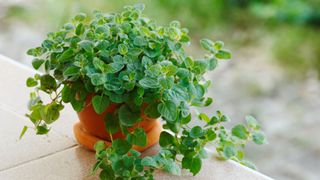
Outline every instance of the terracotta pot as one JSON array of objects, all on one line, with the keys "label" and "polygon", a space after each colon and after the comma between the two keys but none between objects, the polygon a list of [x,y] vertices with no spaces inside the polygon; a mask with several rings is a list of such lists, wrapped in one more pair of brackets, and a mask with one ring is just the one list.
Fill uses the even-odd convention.
[{"label": "terracotta pot", "polygon": [[[113,103],[112,102],[102,114],[97,114],[94,110],[91,101],[93,95],[89,95],[86,100],[86,105],[84,109],[80,112],[78,112],[78,116],[80,121],[80,123],[75,124],[74,129],[75,136],[78,142],[88,148],[92,150],[96,141],[104,140],[107,145],[111,145],[110,140],[110,134],[106,131],[104,122],[104,118],[107,113],[112,113],[121,105]],[[146,106],[143,106],[141,110],[141,115],[142,121],[138,124],[129,129],[130,132],[134,131],[138,126],[143,128],[147,134],[147,144],[145,147],[133,146],[133,149],[140,151],[143,151],[158,142],[161,131],[161,125],[159,121],[148,117],[143,113]],[[122,138],[126,137],[121,131],[111,135],[113,139]]]}]

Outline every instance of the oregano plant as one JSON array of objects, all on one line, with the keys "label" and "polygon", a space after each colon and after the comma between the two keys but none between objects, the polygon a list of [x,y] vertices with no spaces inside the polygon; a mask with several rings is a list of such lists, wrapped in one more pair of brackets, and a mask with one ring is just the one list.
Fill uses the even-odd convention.
[{"label": "oregano plant", "polygon": [[[166,26],[160,26],[141,13],[145,7],[141,4],[133,6],[126,6],[122,12],[106,14],[96,11],[90,17],[85,14],[81,13],[72,18],[71,22],[64,25],[59,31],[50,33],[40,46],[29,50],[27,54],[35,57],[32,62],[34,69],[43,69],[45,73],[36,75],[27,79],[26,85],[34,88],[28,105],[30,112],[26,115],[31,121],[37,134],[47,134],[50,130],[49,126],[59,118],[60,111],[64,109],[64,104],[70,103],[74,110],[78,112],[85,108],[87,96],[93,95],[91,102],[96,113],[101,115],[112,102],[119,105],[116,111],[105,116],[106,122],[106,131],[110,133],[112,144],[109,148],[104,142],[97,142],[95,146],[97,160],[92,170],[93,174],[98,171],[101,179],[153,179],[153,172],[158,169],[180,176],[181,168],[189,170],[195,176],[201,169],[203,159],[208,157],[206,147],[214,147],[220,157],[224,159],[232,159],[252,168],[255,166],[244,158],[244,148],[248,140],[260,145],[267,142],[258,122],[251,116],[246,116],[246,124],[239,124],[229,130],[222,125],[230,119],[219,111],[210,117],[206,113],[192,114],[190,108],[208,106],[213,102],[212,98],[205,96],[211,81],[204,79],[204,73],[215,69],[220,60],[227,60],[231,58],[230,52],[224,49],[224,42],[202,39],[200,43],[205,52],[204,56],[200,58],[194,58],[185,52],[184,47],[190,45],[190,39],[187,28],[182,28],[178,21],[174,21]],[[142,108],[148,117],[162,119],[164,129],[161,133],[159,143],[161,147],[160,151],[154,156],[141,157],[140,153],[132,149],[133,145],[144,147],[148,139],[143,128],[138,127],[133,132],[128,129],[141,122]],[[125,138],[113,139],[111,135],[119,131],[125,134]],[[201,121],[202,126],[189,127],[191,121]],[[47,94],[51,101],[45,102],[42,98],[43,93]],[[25,133],[28,127],[24,127],[21,136]]]}]

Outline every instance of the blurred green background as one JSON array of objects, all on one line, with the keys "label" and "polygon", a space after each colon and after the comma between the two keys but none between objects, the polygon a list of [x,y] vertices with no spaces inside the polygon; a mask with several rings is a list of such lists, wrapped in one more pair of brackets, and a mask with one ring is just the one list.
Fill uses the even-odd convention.
[{"label": "blurred green background", "polygon": [[146,5],[145,14],[154,19],[160,24],[166,24],[173,20],[179,20],[183,26],[189,28],[192,39],[192,46],[187,48],[190,54],[196,56],[202,53],[198,43],[200,38],[207,37],[216,40],[223,40],[227,46],[234,54],[232,61],[221,63],[219,68],[206,76],[213,81],[213,85],[208,93],[216,98],[214,106],[203,110],[210,113],[220,109],[231,116],[234,123],[242,121],[246,114],[253,114],[263,123],[270,143],[264,147],[248,147],[248,158],[254,161],[261,172],[277,179],[316,179],[320,178],[320,143],[319,139],[320,116],[320,0],[147,0],[143,1],[127,0],[0,0],[0,53],[30,66],[30,58],[25,55],[26,49],[38,45],[48,32],[56,30],[78,12],[90,13],[93,9],[105,12],[120,11],[124,5],[142,2]]}]

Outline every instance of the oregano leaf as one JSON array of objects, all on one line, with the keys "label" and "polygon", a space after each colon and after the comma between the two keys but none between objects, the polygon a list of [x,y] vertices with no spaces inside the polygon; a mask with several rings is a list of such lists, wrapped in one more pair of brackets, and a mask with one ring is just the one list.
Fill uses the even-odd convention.
[{"label": "oregano leaf", "polygon": [[128,142],[129,142],[134,145],[141,146],[139,147],[144,147],[147,143],[147,136],[143,128],[136,128],[133,133],[128,134],[127,137]]},{"label": "oregano leaf", "polygon": [[94,109],[97,114],[101,114],[105,111],[108,106],[109,106],[110,102],[107,96],[99,95],[95,95],[92,99],[92,104]]},{"label": "oregano leaf", "polygon": [[119,112],[119,119],[121,124],[125,126],[132,126],[141,120],[140,113],[141,112],[136,112],[132,110],[126,105],[122,105],[119,109],[118,114]]},{"label": "oregano leaf", "polygon": [[248,137],[249,133],[246,127],[240,124],[237,125],[232,128],[232,135],[233,135],[241,139],[246,140]]},{"label": "oregano leaf", "polygon": [[262,132],[258,131],[254,131],[252,135],[252,139],[254,143],[259,145],[266,144],[267,142],[265,136]]},{"label": "oregano leaf", "polygon": [[158,110],[160,113],[167,121],[172,122],[176,121],[178,115],[177,108],[174,102],[170,101],[166,101],[164,102],[159,104],[158,106]]},{"label": "oregano leaf", "polygon": [[128,153],[132,146],[128,141],[121,139],[117,139],[113,141],[112,146],[113,147],[116,154],[123,155],[127,153]]}]

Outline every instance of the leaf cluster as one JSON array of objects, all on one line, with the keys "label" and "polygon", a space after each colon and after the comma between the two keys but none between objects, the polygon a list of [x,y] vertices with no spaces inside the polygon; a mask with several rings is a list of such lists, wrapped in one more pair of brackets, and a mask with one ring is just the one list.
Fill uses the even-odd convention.
[{"label": "leaf cluster", "polygon": [[[75,111],[79,112],[85,107],[88,97],[92,97],[90,102],[97,114],[102,114],[112,102],[118,105],[116,112],[105,114],[105,126],[110,135],[120,131],[126,135],[125,139],[112,139],[112,147],[106,147],[101,141],[95,145],[97,162],[93,169],[94,173],[100,168],[100,179],[153,179],[154,170],[161,169],[179,176],[181,168],[188,169],[194,176],[200,171],[203,158],[207,157],[205,146],[211,142],[215,143],[219,154],[225,158],[230,158],[241,161],[243,156],[238,155],[247,140],[252,140],[258,144],[263,144],[265,140],[263,134],[259,131],[260,127],[252,117],[247,117],[248,125],[236,125],[230,134],[220,123],[227,121],[227,117],[218,112],[217,116],[210,118],[205,114],[200,114],[199,119],[207,124],[203,127],[197,126],[191,128],[188,126],[191,120],[190,108],[207,106],[211,104],[213,100],[205,95],[210,82],[204,78],[203,74],[216,68],[219,60],[231,59],[230,51],[225,50],[223,42],[206,39],[201,39],[200,44],[205,51],[204,58],[193,58],[185,53],[184,47],[190,44],[187,28],[182,28],[178,21],[173,21],[167,26],[159,26],[152,20],[142,14],[143,5],[139,4],[134,6],[126,6],[122,12],[106,14],[99,12],[94,12],[92,18],[82,13],[75,16],[70,23],[65,24],[59,31],[50,33],[40,46],[30,49],[27,53],[34,57],[32,64],[35,69],[42,69],[46,72],[27,79],[26,85],[35,89],[30,95],[28,118],[32,121],[38,134],[47,134],[50,130],[49,125],[58,119],[60,112],[66,103],[70,103]],[[131,149],[133,145],[144,147],[147,141],[146,132],[141,128],[136,128],[132,133],[128,130],[142,121],[142,113],[151,118],[161,118],[164,123],[160,139],[161,150],[157,155],[142,158],[138,152]],[[39,92],[48,94],[51,100],[49,103],[43,103]],[[22,131],[21,137],[26,132],[27,126]]]}]

